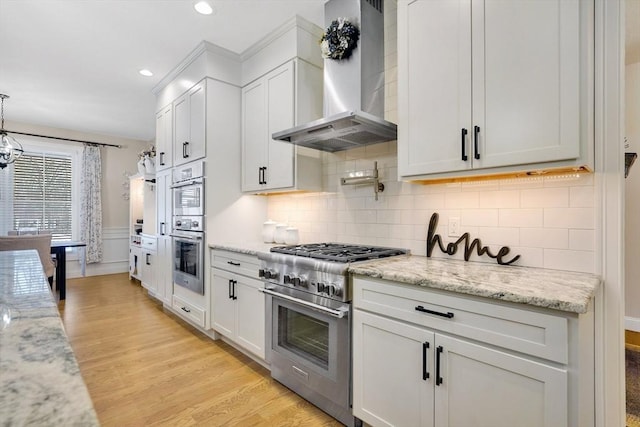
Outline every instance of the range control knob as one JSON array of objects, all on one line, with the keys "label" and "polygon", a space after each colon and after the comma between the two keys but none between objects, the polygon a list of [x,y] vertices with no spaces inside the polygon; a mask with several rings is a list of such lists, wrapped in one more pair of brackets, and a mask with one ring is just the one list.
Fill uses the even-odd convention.
[{"label": "range control knob", "polygon": [[179,227],[180,226],[182,225],[182,221],[178,220],[175,222],[175,225]]},{"label": "range control knob", "polygon": [[283,280],[285,284],[291,284],[292,282],[292,276],[290,274],[286,274],[283,276]]},{"label": "range control knob", "polygon": [[268,269],[259,269],[258,276],[267,279],[277,279],[278,275],[276,271]]},{"label": "range control knob", "polygon": [[335,296],[336,294],[336,286],[334,285],[328,285],[326,291],[327,295],[331,296]]},{"label": "range control knob", "polygon": [[192,228],[197,228],[199,225],[198,221],[194,221],[196,220],[192,221]]},{"label": "range control knob", "polygon": [[306,287],[308,286],[308,280],[306,276],[302,275],[300,276],[299,276],[297,284],[295,282],[294,284],[295,286]]},{"label": "range control knob", "polygon": [[324,283],[320,282],[319,281],[316,285],[317,294],[318,293],[324,293],[326,285]]}]

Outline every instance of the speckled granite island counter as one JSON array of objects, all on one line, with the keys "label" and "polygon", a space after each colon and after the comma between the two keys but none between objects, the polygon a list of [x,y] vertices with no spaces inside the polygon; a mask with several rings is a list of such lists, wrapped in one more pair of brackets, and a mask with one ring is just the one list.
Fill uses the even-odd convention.
[{"label": "speckled granite island counter", "polygon": [[264,253],[268,253],[271,247],[278,246],[282,246],[282,244],[271,243],[253,242],[224,242],[211,244],[209,246],[210,249],[219,250],[224,250],[232,252],[255,256],[262,252]]},{"label": "speckled granite island counter", "polygon": [[568,312],[585,313],[601,282],[599,277],[591,274],[526,267],[508,266],[494,264],[412,256],[400,256],[354,264],[349,267],[350,274],[361,275],[403,283],[499,300],[526,304]]},{"label": "speckled granite island counter", "polygon": [[35,251],[0,251],[0,305],[9,308],[12,320],[0,333],[0,423],[4,426],[99,426],[92,403],[66,335],[54,299],[42,270],[38,255]]}]

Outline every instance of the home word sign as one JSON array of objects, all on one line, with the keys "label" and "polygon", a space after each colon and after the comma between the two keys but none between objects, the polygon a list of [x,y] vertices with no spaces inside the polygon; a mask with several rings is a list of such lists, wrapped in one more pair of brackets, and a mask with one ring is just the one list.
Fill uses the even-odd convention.
[{"label": "home word sign", "polygon": [[470,256],[475,250],[478,256],[486,255],[496,260],[499,265],[509,265],[520,259],[520,254],[507,261],[504,258],[510,253],[510,248],[505,246],[499,249],[498,254],[493,254],[487,246],[482,246],[481,241],[477,238],[470,241],[470,237],[469,233],[464,233],[456,242],[448,243],[445,248],[441,236],[435,233],[437,227],[439,215],[437,213],[433,213],[430,219],[427,236],[426,249],[427,258],[431,256],[434,248],[438,246],[441,251],[450,255],[454,255],[457,251],[460,244],[464,241],[464,257],[465,261],[469,261]]}]

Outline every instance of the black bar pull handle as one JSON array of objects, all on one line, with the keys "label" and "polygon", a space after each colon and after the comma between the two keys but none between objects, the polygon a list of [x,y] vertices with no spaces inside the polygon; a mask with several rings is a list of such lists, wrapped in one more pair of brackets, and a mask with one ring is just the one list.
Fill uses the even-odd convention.
[{"label": "black bar pull handle", "polygon": [[181,309],[187,313],[190,313],[191,310],[186,308],[187,307],[181,307]]},{"label": "black bar pull handle", "polygon": [[466,128],[462,128],[461,131],[461,151],[462,155],[461,157],[462,161],[466,161],[468,160],[468,156],[466,154],[466,137],[467,133],[468,133]]},{"label": "black bar pull handle", "polygon": [[429,374],[427,366],[428,365],[427,361],[427,357],[429,346],[429,342],[425,341],[422,346],[423,356],[423,374],[422,379],[426,381],[429,377]]},{"label": "black bar pull handle", "polygon": [[438,386],[442,384],[443,383],[443,379],[440,375],[440,367],[441,355],[443,351],[443,347],[439,345],[436,349],[436,385]]},{"label": "black bar pull handle", "polygon": [[236,280],[232,280],[232,298],[233,300],[237,300],[236,289],[237,282]]},{"label": "black bar pull handle", "polygon": [[445,313],[431,310],[427,309],[420,305],[415,307],[415,310],[418,311],[443,317],[448,318],[450,319],[454,317],[454,313],[450,312]]},{"label": "black bar pull handle", "polygon": [[185,144],[185,151],[184,158],[188,158],[189,156],[189,151],[188,153],[189,149],[188,151],[189,142],[187,141],[183,144]]},{"label": "black bar pull handle", "polygon": [[148,253],[146,253],[146,256],[145,261],[146,265],[151,265],[150,261],[149,260],[150,254]]},{"label": "black bar pull handle", "polygon": [[235,266],[239,266],[242,264],[232,261],[227,261],[228,264]]},{"label": "black bar pull handle", "polygon": [[229,299],[233,299],[233,280],[230,279],[228,282],[228,297]]},{"label": "black bar pull handle", "polygon": [[159,153],[160,159],[160,165],[165,165],[164,159],[165,153],[166,152],[161,152]]},{"label": "black bar pull handle", "polygon": [[263,184],[267,184],[266,178],[266,174],[267,168],[266,166],[264,167],[263,168]]},{"label": "black bar pull handle", "polygon": [[478,141],[480,131],[480,127],[478,126],[474,126],[474,158],[476,159],[480,159],[480,157]]}]

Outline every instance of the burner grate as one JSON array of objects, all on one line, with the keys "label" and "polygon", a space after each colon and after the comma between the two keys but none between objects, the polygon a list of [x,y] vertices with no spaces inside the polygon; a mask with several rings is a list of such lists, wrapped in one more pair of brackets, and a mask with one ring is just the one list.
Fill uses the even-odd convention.
[{"label": "burner grate", "polygon": [[310,258],[343,263],[367,260],[399,255],[409,253],[404,249],[356,245],[336,243],[314,243],[312,244],[307,244],[275,247],[271,248],[271,252],[279,253]]}]

